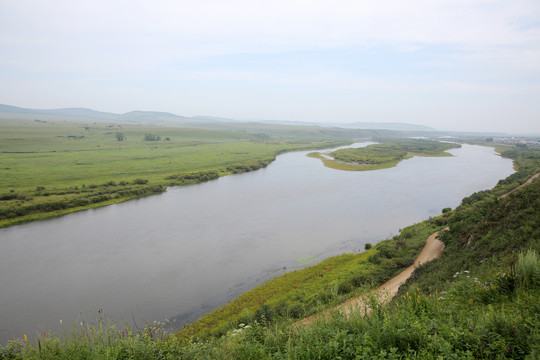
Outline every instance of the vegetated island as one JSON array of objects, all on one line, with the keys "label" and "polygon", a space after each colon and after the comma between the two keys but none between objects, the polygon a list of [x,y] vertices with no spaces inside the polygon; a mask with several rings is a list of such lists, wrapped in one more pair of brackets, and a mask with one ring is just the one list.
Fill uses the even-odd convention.
[{"label": "vegetated island", "polygon": [[308,156],[321,159],[326,167],[342,170],[359,171],[375,170],[393,167],[403,160],[416,156],[429,156],[431,157],[452,156],[447,150],[461,147],[460,144],[421,139],[399,138],[379,138],[373,140],[379,142],[366,147],[342,149],[329,153],[325,153],[315,152],[308,154]]}]

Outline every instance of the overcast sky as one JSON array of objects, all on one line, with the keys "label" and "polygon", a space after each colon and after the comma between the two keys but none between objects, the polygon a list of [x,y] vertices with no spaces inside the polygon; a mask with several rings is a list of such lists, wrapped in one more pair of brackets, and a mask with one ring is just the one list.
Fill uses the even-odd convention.
[{"label": "overcast sky", "polygon": [[540,0],[357,0],[353,1],[241,0],[214,1],[204,0],[105,0],[79,1],[0,0],[0,103],[31,108],[87,107],[96,110],[120,113],[136,110],[166,111],[186,116],[207,115],[243,119],[264,119],[339,122],[404,122],[428,125],[441,130],[540,132]]}]

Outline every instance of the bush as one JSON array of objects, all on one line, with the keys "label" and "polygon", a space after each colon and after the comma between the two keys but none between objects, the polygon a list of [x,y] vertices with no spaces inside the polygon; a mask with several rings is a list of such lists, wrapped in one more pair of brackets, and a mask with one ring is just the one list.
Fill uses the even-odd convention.
[{"label": "bush", "polygon": [[32,198],[31,196],[25,193],[19,192],[20,193],[11,192],[10,193],[2,194],[0,196],[0,200],[23,200],[23,201],[27,200],[31,200]]},{"label": "bush", "polygon": [[260,307],[262,308],[257,309],[255,313],[255,320],[260,324],[266,325],[273,321],[274,313],[272,309],[267,305],[265,304]]},{"label": "bush", "polygon": [[294,319],[299,319],[304,317],[305,315],[305,311],[304,307],[301,303],[295,302],[291,304],[290,304],[287,311],[289,316]]},{"label": "bush", "polygon": [[219,178],[219,173],[213,169],[208,171],[202,171],[190,173],[183,174],[173,175],[166,177],[167,180],[176,180],[180,181],[180,184],[187,184],[204,182],[212,180]]},{"label": "bush", "polygon": [[338,285],[337,292],[341,295],[346,294],[352,291],[353,290],[353,286],[350,280],[345,280]]},{"label": "bush", "polygon": [[521,253],[518,258],[516,265],[516,275],[520,284],[524,289],[529,288],[537,288],[540,284],[540,259],[536,251],[532,250],[528,250],[525,254]]},{"label": "bush", "polygon": [[358,275],[354,275],[350,280],[351,284],[355,287],[358,288],[365,285],[365,284],[369,284],[371,280],[370,277],[371,273],[370,272],[366,272]]},{"label": "bush", "polygon": [[372,244],[370,243],[366,243],[365,246],[365,250],[368,250],[372,248]]},{"label": "bush", "polygon": [[397,251],[395,248],[391,248],[390,246],[386,244],[382,244],[377,248],[378,252],[381,257],[389,259],[393,258],[397,256]]},{"label": "bush", "polygon": [[380,254],[375,254],[368,257],[368,261],[374,264],[379,264],[381,263],[381,259],[379,255]]}]

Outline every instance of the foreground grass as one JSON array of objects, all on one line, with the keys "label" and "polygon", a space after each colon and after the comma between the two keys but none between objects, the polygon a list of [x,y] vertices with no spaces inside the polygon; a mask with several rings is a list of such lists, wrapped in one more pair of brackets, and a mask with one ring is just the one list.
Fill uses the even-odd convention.
[{"label": "foreground grass", "polygon": [[289,136],[274,138],[257,133],[172,127],[149,127],[120,124],[102,124],[78,122],[49,123],[20,120],[16,121],[0,120],[0,227],[128,200],[132,198],[163,192],[167,186],[183,185],[214,179],[220,176],[255,170],[268,165],[278,154],[288,151],[336,146],[348,143],[346,139],[340,139],[307,131],[303,133],[297,129]]}]

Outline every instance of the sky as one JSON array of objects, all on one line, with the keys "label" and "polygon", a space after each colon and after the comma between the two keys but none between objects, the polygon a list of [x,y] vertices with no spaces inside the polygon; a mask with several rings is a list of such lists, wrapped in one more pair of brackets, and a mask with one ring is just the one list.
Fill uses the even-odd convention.
[{"label": "sky", "polygon": [[540,133],[540,0],[334,0],[330,1],[268,0],[196,0],[94,0],[90,1],[56,0],[0,0],[0,103],[21,107],[46,109],[76,107],[119,113],[139,110],[171,112],[183,116],[205,115],[230,118],[324,122],[404,122],[430,126],[440,130]]}]

